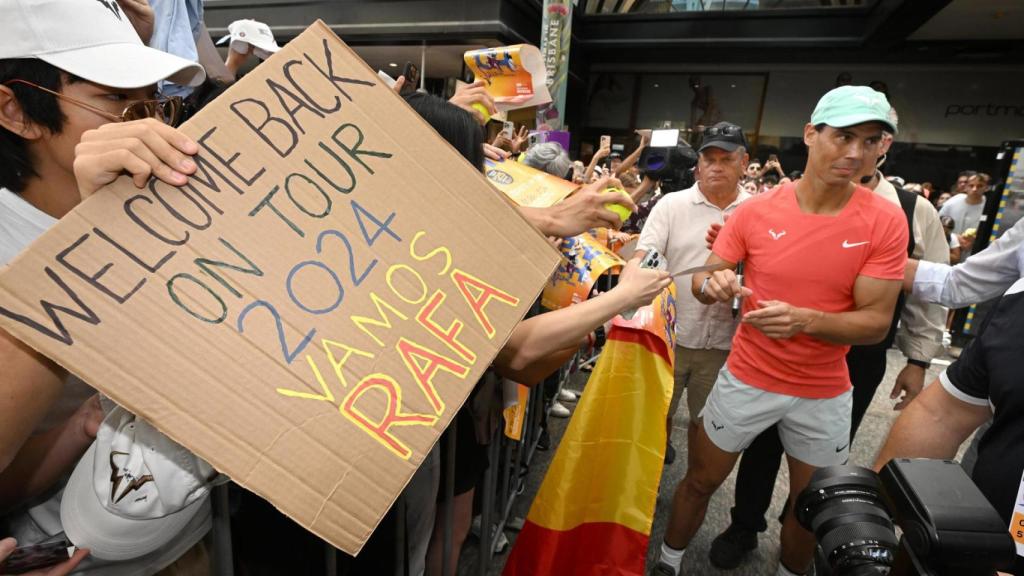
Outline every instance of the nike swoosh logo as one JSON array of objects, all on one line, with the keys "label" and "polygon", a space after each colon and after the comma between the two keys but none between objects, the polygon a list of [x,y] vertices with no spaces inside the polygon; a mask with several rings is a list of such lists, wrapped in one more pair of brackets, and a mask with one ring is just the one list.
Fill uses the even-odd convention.
[{"label": "nike swoosh logo", "polygon": [[712,420],[711,422],[714,429],[717,430],[722,430],[724,427],[724,425],[719,425]]},{"label": "nike swoosh logo", "polygon": [[843,248],[850,248],[858,246],[865,245],[869,243],[869,241],[865,241],[854,243],[850,243],[847,241],[845,239],[842,245]]},{"label": "nike swoosh logo", "polygon": [[840,447],[837,447],[835,450],[836,453],[840,453],[847,448],[848,444],[847,444]]}]

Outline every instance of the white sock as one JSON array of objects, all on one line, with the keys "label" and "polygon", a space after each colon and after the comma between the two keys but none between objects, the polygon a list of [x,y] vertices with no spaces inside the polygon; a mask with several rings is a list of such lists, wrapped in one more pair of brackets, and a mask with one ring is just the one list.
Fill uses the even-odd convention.
[{"label": "white sock", "polygon": [[663,541],[660,554],[660,561],[673,569],[674,573],[678,576],[682,559],[686,548],[676,550]]},{"label": "white sock", "polygon": [[780,561],[776,576],[801,576],[803,575],[793,573],[784,566],[781,561]]}]

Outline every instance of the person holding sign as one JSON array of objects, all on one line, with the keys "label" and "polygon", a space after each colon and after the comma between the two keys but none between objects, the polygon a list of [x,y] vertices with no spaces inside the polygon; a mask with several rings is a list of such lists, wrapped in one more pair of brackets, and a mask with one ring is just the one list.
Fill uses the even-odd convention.
[{"label": "person holding sign", "polygon": [[[157,82],[167,80],[195,87],[206,77],[201,65],[145,46],[117,2],[81,2],[73,0],[0,0],[0,13],[14,16],[0,19],[0,102],[0,210],[0,265],[8,262],[85,198],[127,172],[140,188],[153,176],[173,185],[182,185],[197,166],[188,156],[198,151],[198,145],[172,127],[180,110],[180,98],[164,98],[155,92]],[[54,490],[91,444],[104,415],[92,389],[63,369],[0,329],[0,445],[0,509],[16,510],[5,517],[13,531],[44,539],[60,528],[59,496],[26,511],[24,504],[34,497]],[[155,571],[175,560],[177,554],[164,549],[134,561]],[[181,535],[194,544],[206,530]],[[34,544],[33,540],[19,537],[22,545]]]}]

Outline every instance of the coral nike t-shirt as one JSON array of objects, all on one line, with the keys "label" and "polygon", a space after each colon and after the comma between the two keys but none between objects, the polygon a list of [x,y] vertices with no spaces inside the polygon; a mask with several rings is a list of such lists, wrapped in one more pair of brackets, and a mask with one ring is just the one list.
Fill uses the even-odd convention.
[{"label": "coral nike t-shirt", "polygon": [[[841,212],[835,216],[802,213],[796,198],[796,182],[755,197],[742,204],[727,221],[714,244],[713,253],[730,262],[744,261],[744,283],[754,294],[742,302],[743,314],[757,309],[759,300],[778,300],[797,306],[833,313],[855,310],[853,290],[858,275],[888,280],[902,280],[907,256],[908,234],[906,217],[896,205],[858,186]],[[850,347],[814,338],[802,333],[788,339],[771,339],[752,326],[741,323],[734,337],[732,351],[728,359],[729,370],[742,382],[771,392],[807,398],[828,398],[838,396],[851,387],[845,357]]]}]

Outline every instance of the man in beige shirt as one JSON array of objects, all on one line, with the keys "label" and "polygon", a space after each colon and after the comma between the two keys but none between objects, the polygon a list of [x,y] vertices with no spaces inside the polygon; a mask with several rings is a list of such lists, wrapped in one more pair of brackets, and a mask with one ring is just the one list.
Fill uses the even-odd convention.
[{"label": "man in beige shirt", "polygon": [[[687,268],[702,265],[710,255],[704,235],[712,223],[721,223],[743,201],[751,196],[738,185],[749,161],[746,141],[741,127],[727,122],[721,122],[704,131],[697,169],[697,183],[688,189],[666,195],[654,208],[646,221],[638,242],[638,253],[642,254],[651,249],[657,250],[667,262],[669,273],[675,274]],[[665,460],[668,464],[675,460],[675,450],[671,443],[672,421],[684,388],[689,388],[687,405],[690,415],[689,437],[694,434],[696,420],[728,355],[737,323],[728,304],[706,306],[697,301],[690,292],[690,276],[681,276],[675,279],[677,285],[676,316],[675,385],[667,419],[668,443]]]}]

